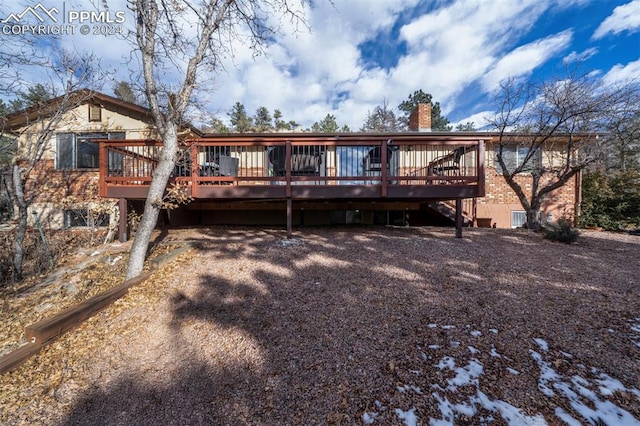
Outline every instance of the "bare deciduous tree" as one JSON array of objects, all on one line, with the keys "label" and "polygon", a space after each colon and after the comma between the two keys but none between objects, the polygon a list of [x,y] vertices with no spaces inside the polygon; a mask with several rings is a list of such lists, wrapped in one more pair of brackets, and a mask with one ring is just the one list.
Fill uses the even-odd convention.
[{"label": "bare deciduous tree", "polygon": [[[212,0],[196,2],[182,0],[171,2],[151,0],[136,0],[131,2],[131,7],[136,17],[136,43],[140,53],[148,103],[163,147],[149,190],[143,214],[139,224],[131,250],[126,278],[137,276],[142,270],[149,242],[158,218],[167,184],[177,158],[178,146],[178,132],[185,121],[184,117],[192,101],[192,95],[198,81],[200,66],[207,65],[207,72],[219,71],[223,57],[233,55],[232,46],[234,42],[243,42],[253,49],[260,50],[277,29],[274,18],[288,18],[298,23],[303,23],[302,16],[305,0],[295,0],[299,7],[293,8],[294,0]],[[174,70],[180,81],[174,85],[162,84],[161,77],[171,73],[167,70]]]},{"label": "bare deciduous tree", "polygon": [[49,88],[52,99],[47,102],[39,102],[6,117],[7,127],[13,119],[22,124],[12,130],[12,137],[19,142],[14,156],[10,164],[6,183],[18,220],[18,224],[13,245],[13,280],[21,279],[24,259],[24,244],[28,222],[28,210],[38,193],[37,182],[30,186],[32,173],[42,158],[58,125],[65,119],[67,113],[91,97],[91,91],[81,89],[91,84],[97,64],[96,58],[92,55],[82,55],[61,51],[55,63],[50,63],[48,71],[53,75]]},{"label": "bare deciduous tree", "polygon": [[[617,87],[606,86],[593,74],[580,75],[571,72],[567,78],[543,82],[539,85],[510,80],[503,84],[498,99],[498,107],[495,115],[490,121],[490,125],[496,129],[498,134],[494,159],[497,171],[503,176],[506,182],[517,195],[527,215],[527,226],[531,229],[540,229],[542,224],[540,213],[541,207],[554,191],[560,188],[582,170],[599,159],[611,140],[604,133],[611,122],[628,113],[628,107],[634,103],[628,101],[638,94],[637,85],[629,84]],[[518,179],[519,175],[525,177],[525,185]]]}]

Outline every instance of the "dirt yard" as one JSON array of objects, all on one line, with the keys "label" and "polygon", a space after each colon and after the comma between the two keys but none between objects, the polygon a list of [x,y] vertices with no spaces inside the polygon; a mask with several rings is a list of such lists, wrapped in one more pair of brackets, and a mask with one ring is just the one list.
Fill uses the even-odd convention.
[{"label": "dirt yard", "polygon": [[[308,228],[296,230],[294,239],[286,240],[282,230],[213,228],[170,232],[164,242],[194,242],[198,246],[166,266],[119,301],[51,345],[16,370],[0,377],[0,424],[110,425],[207,424],[223,425],[402,424],[550,424],[640,424],[640,237],[585,231],[575,245],[553,243],[524,230],[464,229],[464,239],[455,240],[453,228]],[[3,310],[14,304],[19,295],[4,295]]]}]

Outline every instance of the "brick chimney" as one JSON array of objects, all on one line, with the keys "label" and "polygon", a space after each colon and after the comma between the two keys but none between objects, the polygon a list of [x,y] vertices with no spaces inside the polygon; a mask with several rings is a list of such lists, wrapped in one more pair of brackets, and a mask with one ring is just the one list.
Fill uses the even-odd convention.
[{"label": "brick chimney", "polygon": [[409,131],[430,132],[431,130],[431,103],[421,103],[414,109],[410,115],[409,120]]}]

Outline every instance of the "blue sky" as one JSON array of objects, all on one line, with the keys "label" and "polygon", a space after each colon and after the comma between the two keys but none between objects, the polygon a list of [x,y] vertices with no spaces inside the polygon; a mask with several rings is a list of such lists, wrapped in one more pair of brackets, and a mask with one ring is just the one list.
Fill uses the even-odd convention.
[{"label": "blue sky", "polygon": [[[207,111],[225,120],[234,102],[242,102],[250,114],[261,106],[282,111],[284,120],[294,120],[307,128],[330,112],[335,115],[340,125],[347,124],[355,131],[360,128],[368,112],[385,101],[394,108],[415,90],[422,89],[440,102],[444,114],[454,123],[473,121],[478,125],[493,108],[492,101],[501,80],[511,77],[538,80],[563,75],[566,64],[573,65],[580,60],[580,70],[597,73],[605,85],[640,78],[640,1],[578,0],[336,0],[315,0],[313,8],[306,8],[306,17],[311,30],[294,33],[288,22],[282,22],[281,35],[274,38],[264,54],[255,58],[246,46],[236,44],[223,72],[206,76],[199,87],[198,96]],[[135,62],[125,62],[131,50],[130,44],[119,37],[63,35],[55,43],[69,49],[92,51],[101,57],[103,67],[112,71],[104,81],[103,91],[111,95],[114,82],[136,73]],[[125,26],[131,28],[134,22],[124,0],[107,0],[111,11],[127,11]],[[0,19],[36,3],[23,2],[18,5],[0,5]],[[103,3],[96,0],[90,8],[86,2],[65,1],[65,8],[100,9]],[[42,0],[44,7],[62,7],[62,1]],[[35,75],[24,72],[24,85],[37,79]]]}]

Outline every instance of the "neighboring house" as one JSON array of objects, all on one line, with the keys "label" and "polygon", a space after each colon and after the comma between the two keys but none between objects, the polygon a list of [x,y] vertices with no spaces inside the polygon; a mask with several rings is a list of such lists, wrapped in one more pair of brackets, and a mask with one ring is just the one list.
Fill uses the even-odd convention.
[{"label": "neighboring house", "polygon": [[[98,139],[144,139],[155,138],[154,128],[148,109],[100,93],[84,90],[73,93],[75,101],[70,102],[68,107],[60,108],[61,98],[55,98],[43,104],[10,114],[6,120],[5,132],[18,138],[19,152],[35,140],[50,123],[55,120],[50,137],[47,143],[41,160],[30,179],[27,191],[37,191],[31,209],[38,214],[41,222],[46,226],[53,228],[85,226],[90,225],[105,226],[116,216],[110,207],[116,203],[102,200],[98,195],[99,179],[99,158]],[[62,116],[56,116],[62,110]]]},{"label": "neighboring house", "polygon": [[[519,201],[494,165],[496,135],[485,132],[430,132],[430,105],[422,103],[410,117],[410,132],[386,134],[358,133],[324,134],[298,133],[248,134],[201,134],[192,128],[183,132],[184,158],[176,166],[172,183],[185,189],[195,201],[166,213],[165,218],[173,225],[218,224],[294,225],[345,224],[353,223],[406,225],[445,224],[456,219],[456,204],[460,228],[463,218],[469,225],[505,228],[522,226],[526,219]],[[107,224],[108,217],[85,215],[91,207],[102,200],[140,210],[156,162],[160,142],[149,143],[156,136],[148,109],[94,92],[84,102],[68,112],[53,133],[35,179],[39,192],[33,208],[47,225],[55,228],[87,225],[86,216],[91,216],[94,225]],[[542,212],[543,217],[556,219],[563,214],[575,211],[581,197],[578,177],[551,195]],[[9,116],[9,129],[24,139],[38,129],[36,116],[28,110]],[[123,214],[120,223],[121,239],[126,233]],[[518,162],[518,150],[514,147],[510,159]],[[525,188],[530,177],[524,174],[519,178]],[[542,152],[542,160],[552,154]],[[116,215],[112,213],[109,218],[113,224]]]}]

